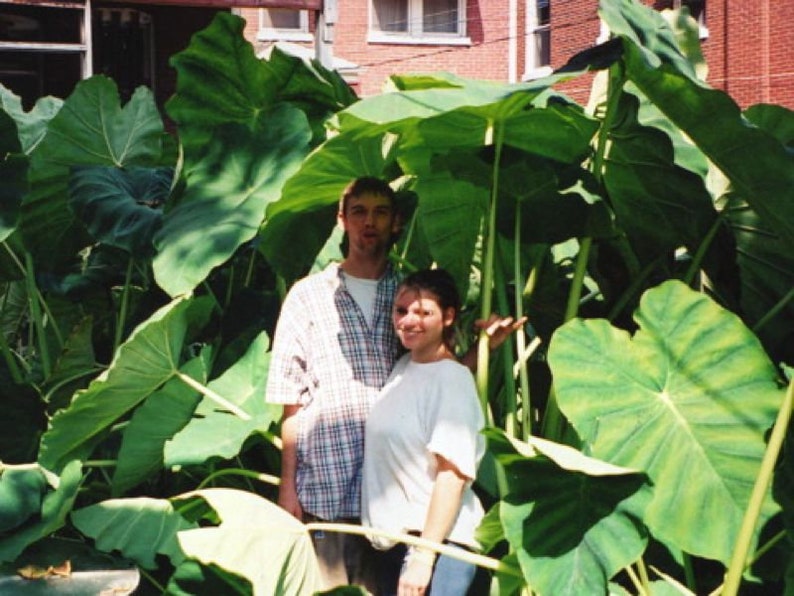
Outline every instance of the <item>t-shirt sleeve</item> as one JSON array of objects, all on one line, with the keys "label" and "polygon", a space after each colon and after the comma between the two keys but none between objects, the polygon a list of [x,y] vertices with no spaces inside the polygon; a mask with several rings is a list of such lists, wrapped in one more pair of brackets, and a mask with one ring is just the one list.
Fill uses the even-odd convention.
[{"label": "t-shirt sleeve", "polygon": [[432,402],[432,407],[429,413],[429,435],[428,450],[442,457],[455,465],[462,474],[471,479],[475,478],[479,463],[484,451],[484,439],[480,432],[485,425],[473,378],[469,370],[461,366],[446,371],[436,385],[438,394]]}]

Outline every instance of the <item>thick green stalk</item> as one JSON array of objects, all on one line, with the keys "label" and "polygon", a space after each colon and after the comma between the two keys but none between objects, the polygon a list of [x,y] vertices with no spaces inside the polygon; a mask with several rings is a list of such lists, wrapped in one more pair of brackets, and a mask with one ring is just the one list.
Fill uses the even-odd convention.
[{"label": "thick green stalk", "polygon": [[45,326],[39,300],[38,290],[35,279],[33,260],[30,253],[25,253],[25,282],[27,291],[28,303],[33,326],[36,331],[36,338],[38,341],[39,353],[44,377],[47,378],[51,375],[52,368],[48,345],[47,344]]},{"label": "thick green stalk", "polygon": [[245,278],[243,284],[244,288],[249,288],[252,284],[257,252],[258,251],[252,248],[246,271]]},{"label": "thick green stalk", "polygon": [[125,275],[125,282],[122,290],[119,311],[116,318],[116,325],[114,341],[114,348],[113,352],[115,353],[121,344],[129,306],[129,297],[132,277],[132,273],[134,269],[134,259],[131,255],[130,257]]},{"label": "thick green stalk", "polygon": [[722,225],[724,212],[720,212],[700,244],[682,281],[690,287],[696,274],[700,271],[702,262],[717,233]]},{"label": "thick green stalk", "polygon": [[[523,356],[526,351],[526,337],[522,330],[516,334],[516,343],[518,355],[518,374],[520,387],[522,420],[521,426],[522,430],[522,439],[527,440],[532,433],[532,406],[529,385],[529,377],[527,361]],[[537,277],[537,266],[533,266],[527,283],[524,287],[523,291],[519,291],[521,278],[521,203],[517,202],[514,235],[514,268],[515,302],[514,307],[516,319],[520,319],[523,315],[523,299],[525,295],[531,296]]]},{"label": "thick green stalk", "polygon": [[247,421],[251,419],[251,416],[237,406],[207,387],[196,381],[189,376],[177,370],[175,375],[183,382],[190,387],[215,402],[224,409],[234,414],[243,420]]},{"label": "thick green stalk", "polygon": [[[515,379],[513,372],[514,353],[511,341],[507,341],[503,344],[504,356],[503,360],[504,368],[503,373],[504,379],[506,407],[505,430],[509,436],[516,437],[521,424],[517,417],[518,412]],[[509,305],[506,292],[506,285],[499,258],[495,263],[495,287],[499,312],[504,313],[509,312]]]},{"label": "thick green stalk", "polygon": [[279,477],[250,470],[239,468],[224,468],[215,471],[202,480],[202,482],[197,486],[196,490],[203,489],[220,476],[231,475],[254,479],[267,484],[277,485],[281,482]]},{"label": "thick green stalk", "polygon": [[[494,270],[496,227],[496,216],[499,187],[499,174],[504,132],[502,125],[492,125],[490,129],[493,135],[493,140],[495,147],[495,155],[492,173],[491,194],[486,228],[484,232],[484,246],[482,264],[481,308],[481,318],[487,319],[492,311],[492,297]],[[476,382],[481,405],[487,418],[489,410],[488,403],[489,339],[486,332],[482,330],[479,335],[478,344]]]},{"label": "thick green stalk", "polygon": [[767,312],[758,322],[756,322],[752,329],[755,334],[779,313],[790,302],[794,299],[794,287],[789,292],[770,309]]},{"label": "thick green stalk", "polygon": [[234,290],[235,274],[236,269],[233,263],[228,270],[228,281],[226,286],[226,290],[224,300],[224,310],[228,309],[231,302]]},{"label": "thick green stalk", "polygon": [[580,238],[580,246],[576,261],[574,275],[568,297],[567,307],[565,312],[564,321],[569,321],[577,316],[585,277],[587,269],[587,264],[592,244],[592,238],[588,237]]},{"label": "thick green stalk", "polygon": [[729,566],[727,571],[722,596],[732,596],[738,594],[742,575],[748,562],[748,554],[760,513],[764,501],[772,479],[774,468],[784,441],[791,417],[794,400],[794,378],[789,383],[788,388],[767,446],[744,517]]},{"label": "thick green stalk", "polygon": [[[15,384],[23,384],[24,378],[17,362],[15,356],[8,343],[4,330],[0,329],[0,351]],[[3,307],[0,308],[0,313],[4,310],[8,300],[8,284],[6,284],[6,291],[3,295]]]},{"label": "thick green stalk", "polygon": [[[618,105],[623,89],[625,78],[622,66],[618,62],[610,67],[605,113],[599,131],[596,148],[591,164],[592,172],[599,184],[603,187],[603,176],[609,138],[609,133],[616,118]],[[583,282],[592,241],[590,237],[580,238],[580,248],[576,263],[574,278],[569,292],[564,321],[577,317]],[[561,440],[565,432],[566,423],[556,403],[555,391],[552,385],[542,426],[545,437],[554,440]]]}]

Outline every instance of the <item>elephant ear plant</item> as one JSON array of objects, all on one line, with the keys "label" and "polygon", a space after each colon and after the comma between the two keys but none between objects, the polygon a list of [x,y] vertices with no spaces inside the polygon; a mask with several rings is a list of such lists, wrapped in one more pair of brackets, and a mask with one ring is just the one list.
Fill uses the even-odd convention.
[{"label": "elephant ear plant", "polygon": [[[278,408],[264,403],[270,343],[282,295],[291,282],[339,253],[332,224],[339,194],[350,179],[363,175],[383,176],[396,188],[406,224],[392,257],[405,270],[436,264],[451,271],[466,300],[465,318],[497,311],[530,316],[530,326],[492,355],[481,338],[462,332],[462,347],[480,342],[478,382],[489,448],[475,486],[490,511],[480,533],[485,552],[469,558],[485,568],[498,594],[720,593],[792,591],[789,426],[794,335],[794,162],[794,113],[781,106],[758,105],[742,112],[730,97],[703,82],[695,22],[684,13],[660,14],[632,0],[601,0],[598,13],[612,33],[608,42],[579,54],[547,78],[511,85],[465,79],[446,73],[393,75],[386,93],[358,100],[338,74],[275,49],[260,59],[242,36],[244,21],[224,12],[170,60],[178,75],[176,92],[166,107],[177,134],[166,133],[150,91],[141,87],[123,107],[113,81],[99,76],[81,82],[67,99],[43,98],[27,113],[11,90],[0,89],[0,165],[6,182],[0,190],[0,396],[6,413],[0,427],[0,552],[4,574],[54,536],[132,560],[149,586],[166,593],[308,594],[319,588],[307,527],[274,506],[279,470]],[[597,71],[590,105],[578,105],[564,91]],[[358,525],[326,529],[364,533]]]}]

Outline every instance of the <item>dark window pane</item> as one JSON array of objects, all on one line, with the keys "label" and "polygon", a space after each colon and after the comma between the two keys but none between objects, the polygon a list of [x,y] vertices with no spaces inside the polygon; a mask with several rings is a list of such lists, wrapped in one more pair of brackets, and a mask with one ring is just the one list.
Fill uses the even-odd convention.
[{"label": "dark window pane", "polygon": [[423,33],[457,33],[460,29],[458,23],[458,4],[457,0],[424,0],[423,5]]}]

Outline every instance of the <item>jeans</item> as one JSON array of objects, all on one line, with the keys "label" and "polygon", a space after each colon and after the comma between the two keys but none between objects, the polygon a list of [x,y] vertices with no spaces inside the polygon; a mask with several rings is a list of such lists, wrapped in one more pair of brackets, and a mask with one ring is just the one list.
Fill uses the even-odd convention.
[{"label": "jeans", "polygon": [[[475,565],[441,554],[436,561],[427,594],[434,596],[465,596],[474,578],[476,571]],[[400,544],[380,554],[378,558],[377,567],[378,579],[378,596],[396,596],[399,579],[407,549],[404,544]]]}]

